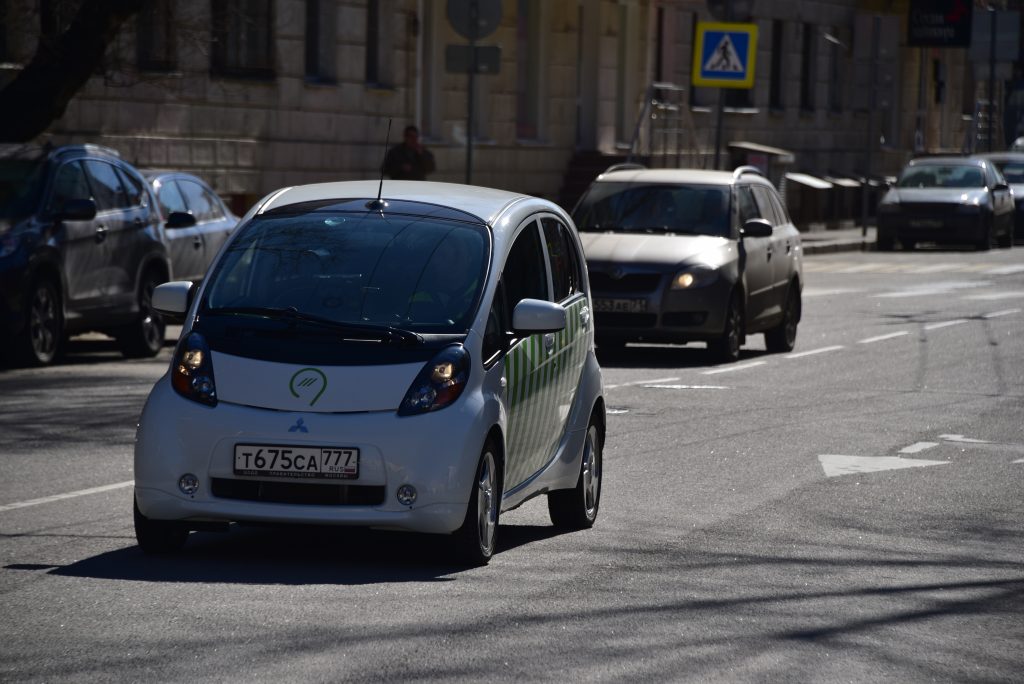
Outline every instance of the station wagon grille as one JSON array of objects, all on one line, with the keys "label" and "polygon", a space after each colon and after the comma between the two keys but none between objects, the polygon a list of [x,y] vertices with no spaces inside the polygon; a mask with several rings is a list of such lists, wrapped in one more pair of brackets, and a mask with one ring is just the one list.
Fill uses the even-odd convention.
[{"label": "station wagon grille", "polygon": [[337,506],[370,506],[383,504],[385,496],[385,487],[344,484],[307,483],[243,480],[223,478],[212,478],[212,495],[219,498],[271,503]]},{"label": "station wagon grille", "polygon": [[609,274],[598,271],[590,271],[590,285],[594,292],[639,293],[646,293],[656,291],[661,281],[661,274],[627,274],[620,278],[614,278]]}]

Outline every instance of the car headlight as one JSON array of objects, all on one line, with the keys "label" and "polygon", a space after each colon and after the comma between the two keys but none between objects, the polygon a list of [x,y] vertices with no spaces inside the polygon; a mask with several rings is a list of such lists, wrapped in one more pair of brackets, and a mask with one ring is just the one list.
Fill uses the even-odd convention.
[{"label": "car headlight", "polygon": [[180,342],[174,356],[171,368],[171,385],[177,393],[188,399],[211,406],[216,406],[217,402],[216,387],[210,350],[203,336],[197,332],[192,332],[187,338]]},{"label": "car headlight", "polygon": [[709,267],[701,267],[689,267],[675,274],[671,282],[670,289],[675,290],[690,290],[707,286],[715,282],[718,277],[718,271]]},{"label": "car headlight", "polygon": [[403,416],[415,415],[441,409],[451,404],[461,395],[468,381],[470,367],[469,354],[462,345],[453,345],[443,349],[424,366],[411,385],[402,401],[398,410],[398,415]]}]

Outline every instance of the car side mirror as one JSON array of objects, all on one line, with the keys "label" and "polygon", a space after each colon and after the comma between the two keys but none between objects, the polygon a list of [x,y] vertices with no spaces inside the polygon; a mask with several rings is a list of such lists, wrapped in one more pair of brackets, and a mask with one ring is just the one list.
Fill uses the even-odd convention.
[{"label": "car side mirror", "polygon": [[761,218],[753,218],[745,222],[740,232],[742,237],[770,237],[773,233],[773,226],[768,220]]},{"label": "car side mirror", "polygon": [[197,222],[195,217],[192,213],[177,211],[172,211],[168,216],[165,226],[169,229],[180,229],[195,226]]},{"label": "car side mirror", "polygon": [[62,208],[58,218],[63,221],[88,221],[94,219],[97,213],[97,207],[95,202],[91,199],[72,199],[65,202]]},{"label": "car side mirror", "polygon": [[994,190],[1006,190],[1010,189],[1008,184],[1003,182],[998,182],[1000,183],[996,183],[993,187]]},{"label": "car side mirror", "polygon": [[512,328],[518,334],[551,333],[563,330],[566,326],[566,312],[560,305],[546,301],[534,299],[523,299],[514,307],[512,321]]},{"label": "car side mirror", "polygon": [[194,290],[194,284],[189,281],[173,281],[158,285],[154,290],[152,296],[152,305],[160,314],[172,319],[181,320],[189,308]]}]

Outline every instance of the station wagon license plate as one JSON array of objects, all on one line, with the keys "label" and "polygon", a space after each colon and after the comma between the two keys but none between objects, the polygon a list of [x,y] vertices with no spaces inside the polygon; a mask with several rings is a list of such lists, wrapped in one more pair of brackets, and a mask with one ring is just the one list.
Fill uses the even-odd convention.
[{"label": "station wagon license plate", "polygon": [[916,219],[908,221],[911,227],[924,228],[941,228],[943,225],[943,221],[939,219]]},{"label": "station wagon license plate", "polygon": [[352,448],[268,445],[236,444],[234,452],[234,473],[238,475],[301,478],[352,479],[358,478],[359,462],[359,449]]},{"label": "station wagon license plate", "polygon": [[614,312],[637,313],[647,312],[647,299],[604,299],[598,298],[593,300],[595,312]]}]

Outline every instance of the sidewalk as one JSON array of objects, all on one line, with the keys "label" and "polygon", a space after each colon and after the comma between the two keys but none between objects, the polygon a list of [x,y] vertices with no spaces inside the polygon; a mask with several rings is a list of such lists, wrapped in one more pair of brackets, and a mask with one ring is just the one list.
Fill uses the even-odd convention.
[{"label": "sidewalk", "polygon": [[803,251],[805,255],[850,251],[870,251],[875,249],[876,237],[876,229],[869,225],[866,235],[862,235],[861,227],[847,229],[810,231],[801,233]]}]

